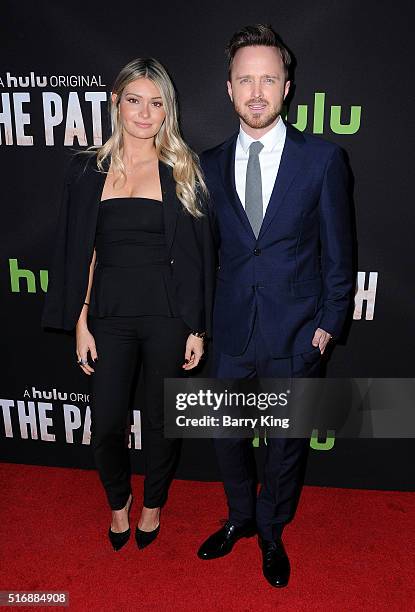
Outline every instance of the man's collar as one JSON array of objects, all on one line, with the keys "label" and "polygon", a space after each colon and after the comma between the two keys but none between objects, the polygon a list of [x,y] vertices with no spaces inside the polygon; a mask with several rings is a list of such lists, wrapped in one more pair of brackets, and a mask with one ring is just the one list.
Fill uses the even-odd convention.
[{"label": "man's collar", "polygon": [[240,127],[239,136],[239,142],[243,150],[247,153],[252,142],[259,140],[264,146],[264,152],[270,152],[283,143],[286,131],[286,127],[281,115],[276,125],[263,136],[259,139],[256,139],[250,136]]}]

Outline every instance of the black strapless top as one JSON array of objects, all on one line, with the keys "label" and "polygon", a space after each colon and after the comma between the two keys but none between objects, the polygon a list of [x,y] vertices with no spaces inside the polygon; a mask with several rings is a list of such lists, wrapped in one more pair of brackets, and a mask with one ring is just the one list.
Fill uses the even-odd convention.
[{"label": "black strapless top", "polygon": [[95,269],[88,313],[92,316],[102,317],[107,316],[136,316],[149,315],[172,316],[168,287],[168,275],[171,275],[166,250],[163,217],[163,204],[156,200],[138,197],[123,197],[104,200],[100,202],[95,241],[97,264]]}]

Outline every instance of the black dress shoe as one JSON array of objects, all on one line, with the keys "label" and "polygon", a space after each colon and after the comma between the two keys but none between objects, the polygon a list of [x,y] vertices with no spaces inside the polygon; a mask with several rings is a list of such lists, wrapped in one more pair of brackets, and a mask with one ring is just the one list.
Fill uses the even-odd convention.
[{"label": "black dress shoe", "polygon": [[[128,541],[130,536],[130,528],[122,532],[113,532],[109,526],[108,535],[109,539],[112,545],[114,550],[117,551],[121,549]],[[131,500],[128,509],[128,516],[130,511],[133,499],[131,495]]]},{"label": "black dress shoe", "polygon": [[202,545],[197,553],[199,558],[204,559],[212,559],[221,557],[230,553],[235,543],[240,539],[244,537],[248,538],[254,536],[256,533],[256,526],[254,522],[245,523],[243,526],[236,526],[229,521],[227,521],[225,525],[219,530],[210,536]]},{"label": "black dress shoe", "polygon": [[264,576],[271,585],[275,587],[285,587],[288,583],[290,572],[290,563],[281,539],[274,541],[261,540],[260,545],[262,550],[263,562],[263,572]]},{"label": "black dress shoe", "polygon": [[152,543],[156,538],[160,530],[160,523],[155,529],[149,532],[147,531],[143,531],[136,527],[135,536],[136,542],[139,549],[143,549]]}]

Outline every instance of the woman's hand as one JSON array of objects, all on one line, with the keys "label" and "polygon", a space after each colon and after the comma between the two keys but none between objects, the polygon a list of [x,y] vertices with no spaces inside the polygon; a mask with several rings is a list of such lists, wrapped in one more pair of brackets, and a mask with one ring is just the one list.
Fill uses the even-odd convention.
[{"label": "woman's hand", "polygon": [[94,337],[89,331],[87,325],[85,324],[78,323],[76,327],[76,353],[79,360],[83,360],[86,364],[79,364],[85,374],[90,375],[94,372],[94,369],[87,363],[88,351],[90,352],[92,360],[98,359]]},{"label": "woman's hand", "polygon": [[185,363],[182,367],[183,369],[188,370],[195,368],[199,363],[201,359],[204,352],[204,342],[203,338],[198,337],[191,334],[188,337],[186,344],[185,359]]}]

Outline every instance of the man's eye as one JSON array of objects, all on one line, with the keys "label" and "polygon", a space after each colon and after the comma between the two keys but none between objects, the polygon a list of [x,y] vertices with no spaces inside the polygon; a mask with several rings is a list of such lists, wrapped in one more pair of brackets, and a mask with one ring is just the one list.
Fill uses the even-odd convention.
[{"label": "man's eye", "polygon": [[271,84],[274,83],[274,79],[270,78],[268,78],[267,77],[266,82]]},{"label": "man's eye", "polygon": [[240,82],[242,83],[246,83],[249,82],[249,79],[245,78],[243,80],[242,78]]}]

